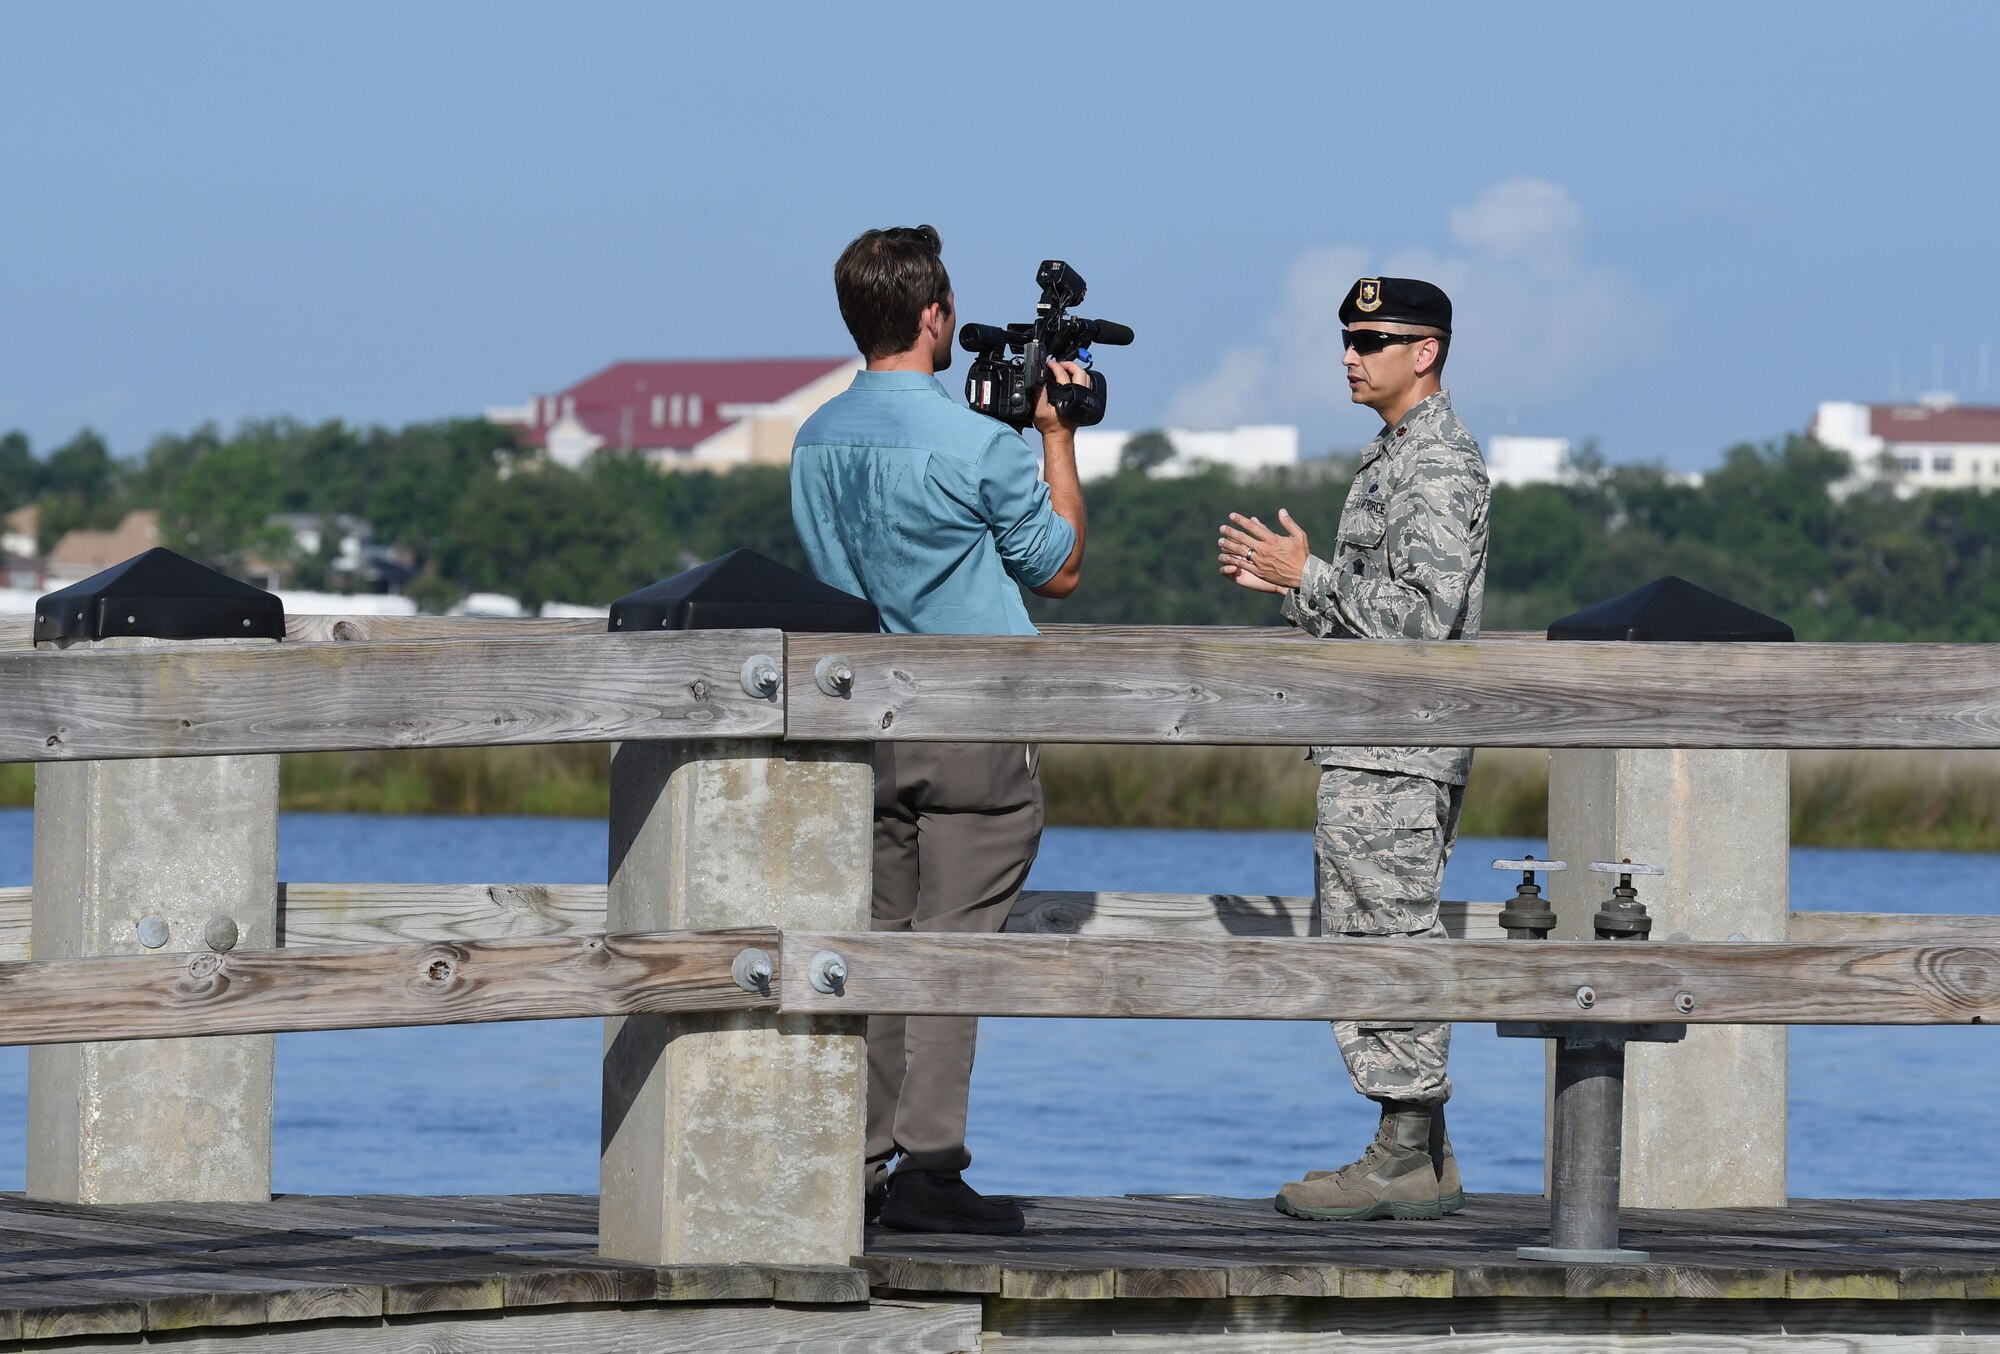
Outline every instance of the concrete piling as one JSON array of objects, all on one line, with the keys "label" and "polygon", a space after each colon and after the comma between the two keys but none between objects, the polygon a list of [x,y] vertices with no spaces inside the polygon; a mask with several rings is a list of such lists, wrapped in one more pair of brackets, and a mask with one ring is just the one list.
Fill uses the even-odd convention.
[{"label": "concrete piling", "polygon": [[[651,1264],[735,1263],[847,1264],[861,1249],[865,1021],[849,1017],[785,1017],[759,1012],[676,1017],[645,1015],[606,1021],[599,1242],[604,1256]],[[764,925],[811,930],[866,930],[871,888],[873,773],[867,744],[630,742],[613,754],[608,922],[610,932]],[[807,973],[784,973],[781,983],[805,985]]]},{"label": "concrete piling", "polygon": [[[1664,865],[1665,878],[1645,881],[1642,899],[1652,917],[1654,941],[1783,941],[1789,916],[1789,754],[1781,750],[1649,750],[1583,749],[1551,753],[1549,853],[1560,860],[1642,860]],[[1630,1208],[1691,1208],[1783,1205],[1786,1200],[1787,1030],[1784,1026],[1698,1025],[1678,1044],[1632,1044],[1626,1073],[1622,1200]],[[1585,940],[1593,936],[1593,916],[1611,888],[1604,876],[1574,872],[1551,876],[1551,900],[1559,917],[1552,939]]]},{"label": "concrete piling", "polygon": [[[262,949],[276,946],[278,756],[223,756],[44,763],[36,766],[32,946],[36,960],[105,955],[211,956],[226,917],[232,945]],[[250,1035],[33,1047],[30,1056],[26,1192],[35,1199],[79,1203],[267,1201],[270,1197],[274,1038]],[[272,641],[105,639],[88,647],[138,647],[175,643],[264,644]]]}]

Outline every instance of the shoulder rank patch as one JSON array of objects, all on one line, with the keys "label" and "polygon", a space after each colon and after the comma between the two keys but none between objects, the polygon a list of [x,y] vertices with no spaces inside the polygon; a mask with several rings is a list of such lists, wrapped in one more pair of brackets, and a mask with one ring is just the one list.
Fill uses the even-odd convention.
[{"label": "shoulder rank patch", "polygon": [[1372,312],[1380,308],[1382,304],[1380,279],[1361,279],[1358,284],[1358,290],[1355,307],[1362,312]]}]

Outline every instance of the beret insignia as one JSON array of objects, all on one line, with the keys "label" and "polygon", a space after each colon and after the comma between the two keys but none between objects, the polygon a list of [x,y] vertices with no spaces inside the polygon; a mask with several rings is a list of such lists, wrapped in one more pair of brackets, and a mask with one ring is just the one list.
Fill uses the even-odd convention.
[{"label": "beret insignia", "polygon": [[1356,308],[1364,312],[1372,312],[1379,309],[1382,304],[1380,279],[1364,279],[1358,282]]}]

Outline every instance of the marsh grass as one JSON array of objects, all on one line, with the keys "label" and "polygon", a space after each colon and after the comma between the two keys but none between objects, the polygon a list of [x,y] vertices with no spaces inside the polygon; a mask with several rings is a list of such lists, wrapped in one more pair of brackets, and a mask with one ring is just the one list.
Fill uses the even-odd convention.
[{"label": "marsh grass", "polygon": [[284,809],[305,811],[573,817],[603,816],[607,810],[609,748],[601,743],[510,747],[296,754],[282,758],[280,774],[281,805]]},{"label": "marsh grass", "polygon": [[[608,805],[608,748],[604,745],[577,745],[291,754],[280,759],[280,803],[285,810],[360,813],[584,817],[604,815]],[[33,774],[30,765],[0,765],[0,807],[29,807],[33,801]]]},{"label": "marsh grass", "polygon": [[2000,851],[2000,751],[1901,752],[1804,751],[1793,754],[1791,819],[1794,842],[1813,845]]},{"label": "marsh grass", "polygon": [[[1193,827],[1309,830],[1312,825],[1318,772],[1300,748],[1230,747],[1171,748],[1141,745],[1048,745],[1043,748],[1043,776],[1049,822],[1076,826]],[[1476,756],[1460,831],[1468,835],[1542,835],[1546,831],[1547,756],[1537,751],[1509,749],[1484,751]]]},{"label": "marsh grass", "polygon": [[[1316,772],[1297,748],[1045,745],[1042,758],[1049,822],[1058,825],[1310,830]],[[608,805],[608,749],[603,744],[416,751],[295,754],[282,759],[281,802],[287,810],[456,815],[603,816]],[[1792,836],[1801,845],[2000,851],[2000,752],[1808,752],[1794,753],[1792,764]],[[1469,836],[1545,836],[1548,758],[1536,750],[1486,749],[1476,756],[1460,831]],[[28,807],[33,803],[33,767],[0,764],[0,807]]]}]

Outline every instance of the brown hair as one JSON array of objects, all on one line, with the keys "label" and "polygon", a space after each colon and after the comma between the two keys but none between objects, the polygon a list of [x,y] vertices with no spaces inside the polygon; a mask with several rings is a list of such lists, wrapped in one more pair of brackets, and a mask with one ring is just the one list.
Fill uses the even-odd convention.
[{"label": "brown hair", "polygon": [[951,282],[941,259],[941,237],[931,225],[865,231],[845,248],[835,266],[836,293],[841,314],[862,356],[871,360],[902,352],[915,343],[923,311],[931,305],[947,305]]}]

